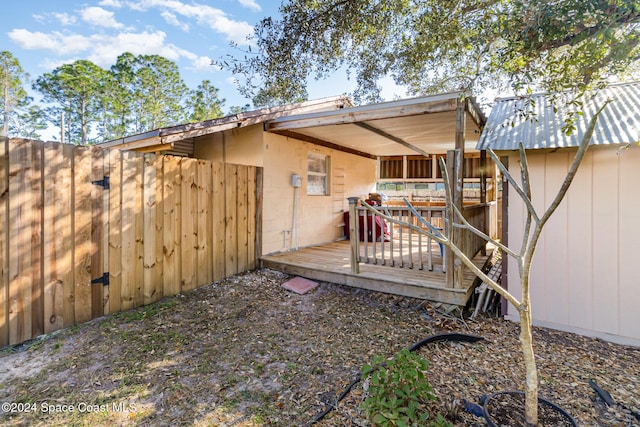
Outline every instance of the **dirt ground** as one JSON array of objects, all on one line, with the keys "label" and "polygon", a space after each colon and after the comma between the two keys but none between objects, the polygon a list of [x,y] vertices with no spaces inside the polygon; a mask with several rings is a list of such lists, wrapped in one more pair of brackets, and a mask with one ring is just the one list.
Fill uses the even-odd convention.
[{"label": "dirt ground", "polygon": [[[279,286],[290,277],[268,269],[229,278],[189,293],[128,312],[106,317],[0,351],[0,425],[32,425],[253,426],[304,426],[336,398],[374,356],[390,356],[433,334],[455,332],[481,336],[485,339],[476,343],[441,342],[423,347],[417,351],[431,363],[426,376],[439,399],[431,404],[430,413],[443,415],[456,426],[484,425],[484,420],[459,410],[461,400],[477,401],[480,396],[501,390],[516,390],[523,381],[517,324],[489,317],[467,320],[442,313],[423,301],[323,283],[308,295],[296,295]],[[535,330],[536,349],[542,395],[562,406],[583,426],[640,426],[632,411],[640,412],[640,349],[540,328]],[[360,405],[367,393],[359,383],[318,426],[368,426]],[[587,383],[593,379],[621,405],[607,407]]]}]

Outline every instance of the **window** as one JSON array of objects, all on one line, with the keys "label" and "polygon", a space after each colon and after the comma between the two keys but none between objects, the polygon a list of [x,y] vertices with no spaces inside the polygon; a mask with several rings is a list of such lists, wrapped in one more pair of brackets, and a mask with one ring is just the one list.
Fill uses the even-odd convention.
[{"label": "window", "polygon": [[329,156],[313,153],[308,153],[308,160],[307,185],[307,195],[328,195],[328,182],[329,160]]},{"label": "window", "polygon": [[394,156],[392,157],[382,157],[380,161],[380,179],[394,179],[403,178],[403,156]]},{"label": "window", "polygon": [[421,156],[407,156],[407,178],[411,179],[420,178],[432,178],[432,159]]}]

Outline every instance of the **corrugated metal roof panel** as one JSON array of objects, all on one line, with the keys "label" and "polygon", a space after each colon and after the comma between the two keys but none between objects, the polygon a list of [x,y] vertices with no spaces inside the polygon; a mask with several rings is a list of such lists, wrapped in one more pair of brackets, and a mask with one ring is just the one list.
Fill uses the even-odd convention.
[{"label": "corrugated metal roof panel", "polygon": [[532,109],[535,114],[535,119],[525,118],[522,113],[532,106],[526,104],[528,98],[518,97],[501,99],[497,101],[490,114],[477,146],[480,151],[490,147],[494,150],[516,150],[521,142],[526,149],[577,147],[588,127],[590,121],[599,107],[608,99],[613,100],[603,111],[599,118],[590,145],[626,144],[640,141],[640,82],[628,83],[611,85],[586,97],[581,108],[583,115],[577,117],[576,130],[569,136],[565,135],[562,129],[571,106],[559,107],[555,113],[549,97],[543,94],[532,95],[530,99],[534,104]]}]

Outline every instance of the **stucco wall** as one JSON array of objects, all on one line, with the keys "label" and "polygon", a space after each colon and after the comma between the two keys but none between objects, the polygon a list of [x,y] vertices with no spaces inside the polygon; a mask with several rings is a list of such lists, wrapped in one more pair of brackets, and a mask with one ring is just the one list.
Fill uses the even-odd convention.
[{"label": "stucco wall", "polygon": [[[265,133],[264,164],[263,254],[284,251],[296,247],[296,238],[294,228],[294,189],[291,184],[291,175],[295,173],[303,176],[302,185],[298,191],[298,225],[299,235],[297,241],[299,247],[303,247],[333,241],[342,230],[336,226],[342,222],[342,211],[349,208],[345,197],[354,196],[364,197],[373,189],[375,181],[375,160],[368,159],[278,135]],[[306,189],[307,179],[306,174],[309,151],[330,156],[330,196],[309,196]]]},{"label": "stucco wall", "polygon": [[[541,238],[534,258],[531,279],[532,313],[536,324],[598,337],[617,342],[640,345],[640,276],[637,265],[640,237],[640,193],[637,186],[640,181],[640,149],[636,147],[620,151],[616,148],[590,148],[565,199],[548,223]],[[528,153],[534,204],[539,213],[551,203],[573,159],[574,152],[561,151],[553,153]],[[519,248],[526,211],[515,191],[510,191],[508,226],[510,247]],[[517,265],[510,259],[508,283],[509,290],[519,296],[520,290]],[[519,170],[517,158],[513,154],[509,160],[511,170]],[[509,306],[507,317],[513,320],[518,318],[516,310]]]},{"label": "stucco wall", "polygon": [[[298,246],[302,247],[330,242],[342,235],[342,212],[349,209],[346,197],[353,196],[365,197],[374,188],[376,160],[369,159],[263,131],[262,124],[197,138],[195,145],[195,157],[263,167],[263,199],[262,254],[286,251]],[[309,152],[328,155],[330,160],[329,196],[307,196],[307,169]],[[298,233],[297,240],[294,228],[294,189],[291,183],[291,177],[294,173],[302,176],[302,186],[298,191]]]},{"label": "stucco wall", "polygon": [[205,136],[196,139],[194,146],[194,157],[204,159],[221,161],[238,164],[256,166],[263,166],[263,150],[262,125],[255,125],[246,127],[234,129]]}]

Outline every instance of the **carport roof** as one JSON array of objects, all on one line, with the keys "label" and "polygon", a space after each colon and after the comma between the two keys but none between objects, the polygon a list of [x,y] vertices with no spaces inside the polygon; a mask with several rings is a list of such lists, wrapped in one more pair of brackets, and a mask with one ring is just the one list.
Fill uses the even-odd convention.
[{"label": "carport roof", "polygon": [[486,121],[485,116],[472,98],[464,97],[464,92],[454,92],[439,95],[415,98],[361,106],[331,111],[281,117],[265,122],[265,130],[271,132],[323,145],[335,146],[374,156],[383,156],[443,153],[455,147],[456,111],[459,99],[464,99],[465,113],[465,150],[473,151]]},{"label": "carport roof", "polygon": [[456,113],[459,102],[463,100],[465,115],[465,150],[473,151],[477,143],[486,118],[473,99],[460,92],[442,94],[353,107],[348,97],[334,97],[277,107],[267,108],[197,123],[163,128],[100,144],[104,147],[144,151],[157,151],[166,150],[173,154],[189,155],[193,153],[193,142],[197,137],[241,127],[263,123],[265,131],[369,157],[398,155],[443,153],[455,147]]}]

